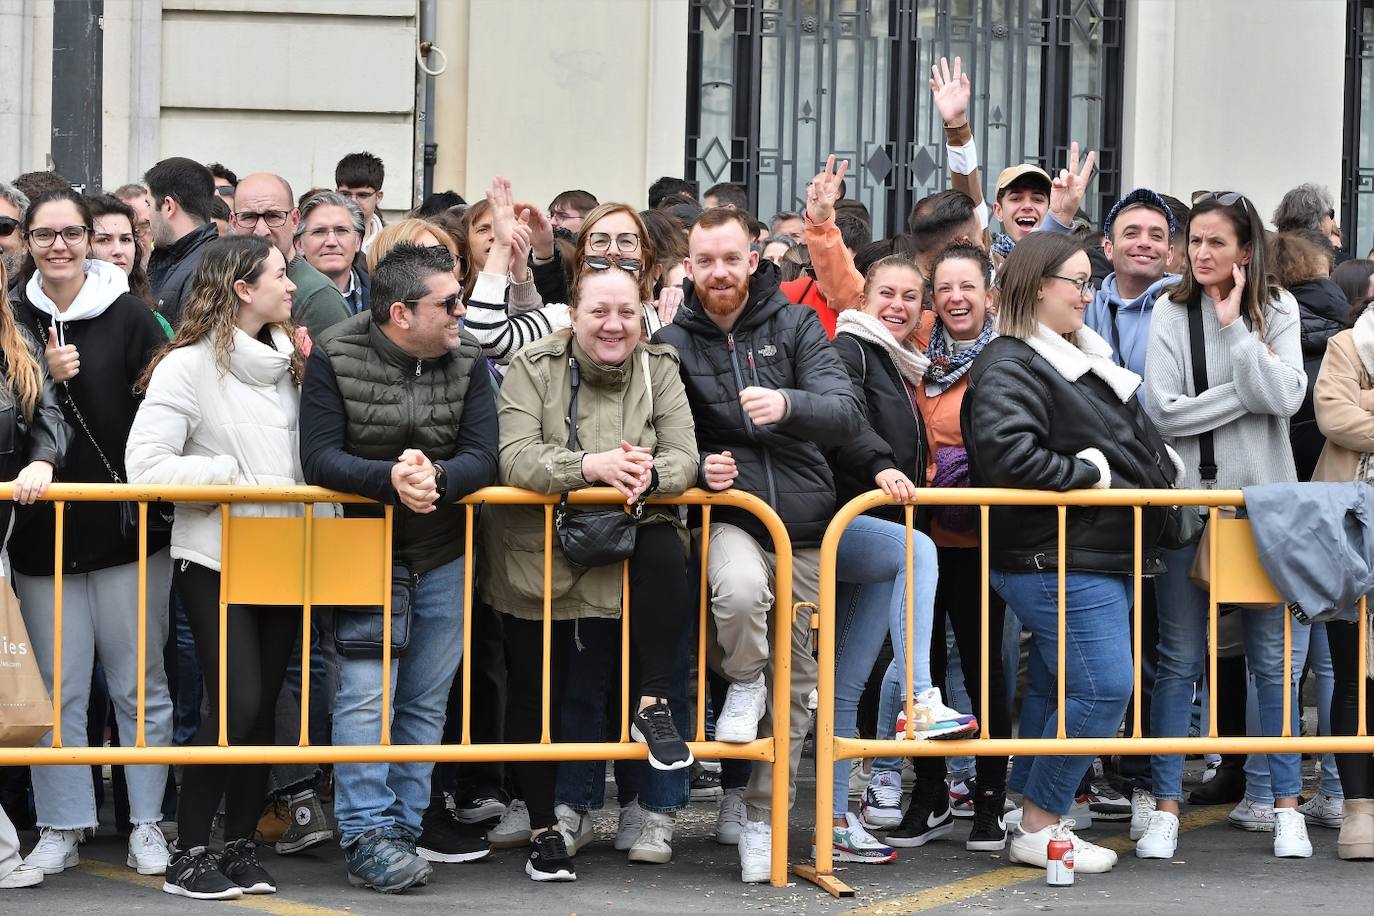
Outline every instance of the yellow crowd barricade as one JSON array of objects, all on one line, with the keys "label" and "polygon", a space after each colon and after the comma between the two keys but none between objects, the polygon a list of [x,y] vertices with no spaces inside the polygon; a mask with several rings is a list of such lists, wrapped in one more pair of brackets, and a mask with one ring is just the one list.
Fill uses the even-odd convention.
[{"label": "yellow crowd barricade", "polygon": [[[1278,605],[1284,603],[1260,565],[1249,520],[1219,516],[1218,508],[1244,506],[1241,490],[1090,490],[1062,492],[980,488],[919,488],[914,505],[904,507],[907,534],[906,585],[906,668],[903,677],[908,740],[874,740],[838,737],[834,734],[837,550],[846,526],[863,513],[893,503],[877,489],[853,499],[836,513],[823,538],[820,560],[820,604],[818,622],[818,703],[816,727],[816,862],[794,866],[794,872],[839,897],[854,893],[834,873],[830,833],[834,790],[832,776],[835,761],[861,758],[984,755],[1270,753],[1374,752],[1374,738],[1366,734],[1368,619],[1363,598],[1360,603],[1358,724],[1356,736],[1292,736],[1292,616],[1284,612],[1284,699],[1282,735],[1271,737],[1218,737],[1217,690],[1209,690],[1209,734],[1202,738],[1145,738],[1141,718],[1142,519],[1144,507],[1192,506],[1209,507],[1211,589],[1209,594],[1207,669],[1208,683],[1217,683],[1218,607],[1222,604]],[[988,732],[989,511],[991,506],[1040,506],[1058,509],[1058,552],[1057,734],[1055,738],[992,738]],[[1127,737],[1069,738],[1065,736],[1065,567],[1067,511],[1069,507],[1107,506],[1132,508],[1134,541],[1133,620],[1134,710]],[[914,740],[913,728],[914,582],[912,551],[915,506],[978,506],[980,535],[981,708],[974,711],[981,726],[978,738],[930,741]]]},{"label": "yellow crowd barricade", "polygon": [[[172,486],[53,484],[43,498],[55,503],[54,570],[53,746],[0,749],[0,765],[87,765],[401,762],[482,762],[647,759],[646,746],[630,741],[629,568],[625,562],[621,626],[621,707],[618,742],[551,742],[550,659],[553,512],[560,498],[507,487],[487,487],[462,500],[466,517],[463,600],[463,659],[470,658],[473,597],[475,512],[482,505],[544,506],[544,639],[541,740],[538,744],[472,744],[470,733],[471,665],[462,665],[461,738],[456,745],[392,745],[389,665],[391,660],[391,541],[393,507],[385,507],[382,518],[316,518],[315,505],[372,501],[318,487]],[[648,504],[698,507],[701,514],[701,566],[695,724],[688,742],[695,757],[776,761],[772,771],[772,886],[787,884],[788,774],[791,670],[792,554],[790,539],[778,515],[762,500],[743,492],[693,489],[675,498],[650,497]],[[139,524],[137,729],[131,747],[63,747],[61,739],[61,714],[64,506],[81,501],[138,501]],[[221,581],[219,629],[219,730],[217,746],[149,747],[145,737],[147,593],[147,518],[149,502],[219,504],[222,522]],[[705,740],[707,636],[710,590],[707,578],[712,510],[717,507],[748,511],[764,525],[772,540],[776,558],[774,622],[773,735],[738,744]],[[228,741],[226,635],[231,604],[277,605],[302,608],[301,721],[297,746],[230,746]],[[311,618],[314,607],[378,606],[382,607],[381,740],[376,746],[310,746],[308,732]],[[230,511],[235,503],[304,503],[303,517],[238,517]],[[611,488],[589,488],[568,494],[572,505],[623,504],[624,497]],[[13,484],[2,483],[0,499],[12,499]]]}]

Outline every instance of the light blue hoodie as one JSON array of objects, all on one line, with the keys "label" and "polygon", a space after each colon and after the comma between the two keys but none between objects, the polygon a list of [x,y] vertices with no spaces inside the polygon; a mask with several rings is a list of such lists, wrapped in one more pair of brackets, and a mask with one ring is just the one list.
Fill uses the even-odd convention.
[{"label": "light blue hoodie", "polygon": [[[1086,310],[1085,323],[1111,345],[1117,362],[1144,378],[1151,314],[1155,301],[1180,279],[1179,275],[1166,274],[1152,285],[1139,297],[1130,301],[1123,301],[1118,293],[1116,276],[1113,272],[1105,280]],[[1112,305],[1116,306],[1116,321],[1113,329]],[[1144,406],[1144,389],[1142,385],[1139,395]]]}]

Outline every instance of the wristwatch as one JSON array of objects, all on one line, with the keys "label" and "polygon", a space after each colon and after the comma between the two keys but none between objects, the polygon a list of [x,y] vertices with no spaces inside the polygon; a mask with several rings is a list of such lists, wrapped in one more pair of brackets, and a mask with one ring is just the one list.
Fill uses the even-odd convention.
[{"label": "wristwatch", "polygon": [[434,475],[437,497],[436,501],[442,501],[446,495],[447,479],[446,471],[441,463],[434,462]]}]

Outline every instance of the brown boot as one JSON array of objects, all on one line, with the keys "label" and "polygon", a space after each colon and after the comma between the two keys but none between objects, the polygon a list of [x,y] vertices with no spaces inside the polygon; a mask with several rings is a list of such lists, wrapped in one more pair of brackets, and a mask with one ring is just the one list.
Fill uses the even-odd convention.
[{"label": "brown boot", "polygon": [[1344,820],[1338,837],[1338,856],[1344,860],[1367,860],[1374,859],[1374,799],[1346,799],[1344,803]]},{"label": "brown boot", "polygon": [[288,801],[274,794],[266,802],[253,837],[254,841],[261,844],[270,845],[279,841],[291,825]]}]

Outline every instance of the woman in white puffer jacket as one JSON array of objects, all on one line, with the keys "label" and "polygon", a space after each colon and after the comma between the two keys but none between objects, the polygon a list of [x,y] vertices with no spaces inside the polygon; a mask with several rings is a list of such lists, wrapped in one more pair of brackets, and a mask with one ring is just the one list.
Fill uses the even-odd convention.
[{"label": "woman in white puffer jacket", "polygon": [[[128,438],[126,462],[133,483],[196,485],[225,484],[288,486],[302,483],[298,443],[299,388],[304,361],[290,326],[293,286],[280,251],[259,238],[235,237],[211,242],[198,266],[177,335],[150,365],[141,383],[147,392]],[[222,899],[275,891],[275,883],[258,862],[252,837],[267,788],[269,765],[186,766],[178,810],[179,837],[166,873],[165,892],[201,899]],[[233,606],[228,617],[227,662],[235,672],[227,681],[228,738],[231,745],[272,745],[274,707],[300,625],[300,614],[287,607]],[[217,742],[221,521],[217,505],[178,503],[172,533],[173,583],[187,612],[204,678],[209,715],[203,718],[195,744]],[[235,504],[233,515],[280,516],[303,514],[299,504]],[[225,848],[221,857],[208,850],[211,821],[223,797],[225,805]]]}]

